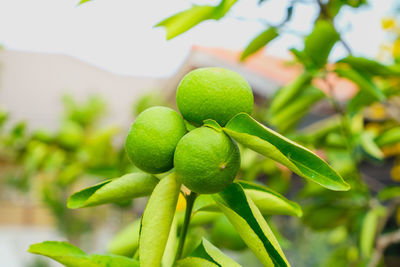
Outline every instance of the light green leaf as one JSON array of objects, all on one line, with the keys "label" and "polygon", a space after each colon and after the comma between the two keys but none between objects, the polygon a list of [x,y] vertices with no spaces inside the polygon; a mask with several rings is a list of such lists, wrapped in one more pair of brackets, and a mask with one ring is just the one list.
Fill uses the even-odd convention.
[{"label": "light green leaf", "polygon": [[178,219],[176,215],[175,216],[173,220],[165,249],[162,259],[162,266],[165,267],[172,267],[175,259],[176,252],[178,245],[178,238],[177,240],[178,232],[178,222],[177,224]]},{"label": "light green leaf", "polygon": [[360,247],[361,253],[364,258],[369,258],[371,255],[374,243],[376,233],[379,219],[381,216],[385,214],[385,208],[380,206],[378,206],[368,211],[362,223],[361,229],[360,240]]},{"label": "light green leaf", "polygon": [[369,59],[361,57],[348,56],[348,57],[341,59],[339,62],[348,64],[353,68],[367,73],[374,76],[396,76],[400,75],[399,71],[393,68],[390,68],[374,60]]},{"label": "light green leaf", "polygon": [[187,257],[187,258],[179,260],[177,263],[177,267],[218,267],[220,266],[210,261],[206,260],[202,258],[194,257]]},{"label": "light green leaf", "polygon": [[221,18],[228,12],[231,7],[236,1],[232,0],[222,0],[219,5],[215,6],[207,5],[194,5],[189,9],[178,13],[158,23],[155,27],[164,27],[167,32],[167,41],[183,33],[192,28],[201,22],[207,20],[213,19],[217,20]]},{"label": "light green leaf", "polygon": [[361,89],[359,90],[364,90],[368,92],[368,93],[376,98],[376,99],[381,101],[385,99],[386,97],[382,90],[381,90],[377,87],[375,85],[368,77],[353,69],[336,68],[335,71],[338,75],[347,79],[354,82]]},{"label": "light green leaf", "polygon": [[215,246],[207,240],[203,238],[201,243],[200,244],[191,255],[192,257],[196,257],[203,258],[212,262],[220,266],[240,267],[241,265],[237,263],[222,252]]},{"label": "light green leaf", "polygon": [[252,40],[248,45],[241,55],[240,60],[243,61],[249,56],[253,54],[269,43],[271,41],[277,37],[279,35],[275,27],[270,27],[261,33]]},{"label": "light green leaf", "polygon": [[312,75],[308,72],[304,72],[294,81],[291,83],[280,89],[276,95],[273,99],[270,105],[269,111],[272,115],[287,107],[290,102],[300,93],[303,88],[309,85],[312,79]]},{"label": "light green leaf", "polygon": [[118,267],[122,266],[131,267],[138,267],[139,263],[132,259],[126,257],[115,255],[99,255],[95,254],[89,255],[86,254],[81,250],[77,247],[70,244],[66,242],[50,241],[46,241],[41,243],[31,245],[28,251],[31,253],[42,255],[51,258],[56,261],[66,266],[71,267]]},{"label": "light green leaf", "polygon": [[297,124],[299,120],[305,116],[315,103],[325,97],[325,95],[322,90],[312,86],[306,86],[302,91],[283,108],[282,108],[277,112],[271,115],[269,119],[270,123],[278,128],[280,132],[285,132],[294,128]]},{"label": "light green leaf", "polygon": [[390,199],[396,198],[400,198],[400,186],[390,186],[381,190],[378,194],[378,198],[382,201],[386,201]]},{"label": "light green leaf", "polygon": [[218,205],[238,232],[242,239],[253,252],[264,266],[289,266],[284,254],[271,230],[262,215],[253,202],[245,193],[242,187],[238,183],[233,183],[220,193],[212,195]]},{"label": "light green leaf", "polygon": [[388,130],[376,137],[375,141],[378,146],[382,147],[398,143],[400,143],[400,127],[396,127]]},{"label": "light green leaf", "polygon": [[302,216],[302,212],[301,208],[298,204],[294,202],[289,200],[280,194],[264,186],[258,185],[248,182],[240,181],[239,183],[244,189],[246,194],[252,199],[254,203],[263,215],[272,215],[276,214],[289,215],[300,217]]},{"label": "light green leaf", "polygon": [[336,42],[340,40],[340,36],[339,35],[333,26],[331,22],[322,20],[317,21],[311,34],[305,38],[305,46],[304,51],[311,60],[315,65],[317,67],[323,67],[327,62],[328,57],[332,49]]},{"label": "light green leaf", "polygon": [[384,158],[384,154],[383,153],[375,142],[374,139],[375,135],[371,132],[365,131],[360,135],[361,146],[366,153],[374,158],[378,160],[382,160]]},{"label": "light green leaf", "polygon": [[114,254],[121,255],[129,257],[132,257],[137,249],[139,244],[139,240],[140,224],[141,220],[139,219],[133,222],[124,228],[119,232],[115,236],[110,242],[108,246],[108,251]]},{"label": "light green leaf", "polygon": [[159,180],[153,176],[146,173],[138,172],[136,173],[127,174],[119,178],[110,179],[90,187],[77,192],[70,196],[67,203],[68,208],[74,209],[99,205],[109,203],[114,203],[129,200],[134,198],[146,196],[150,194],[158,182]]},{"label": "light green leaf", "polygon": [[230,120],[224,129],[225,132],[240,143],[256,151],[281,163],[301,176],[332,190],[342,191],[349,190],[350,186],[346,183],[338,173],[330,167],[327,163],[312,152],[259,123],[248,115],[244,113],[240,113]]},{"label": "light green leaf", "polygon": [[169,235],[174,216],[181,185],[176,179],[176,175],[174,172],[161,180],[156,186],[148,201],[142,217],[142,224],[139,243],[139,260],[141,266],[160,266]]},{"label": "light green leaf", "polygon": [[77,4],[80,5],[91,1],[93,0],[82,0]]}]

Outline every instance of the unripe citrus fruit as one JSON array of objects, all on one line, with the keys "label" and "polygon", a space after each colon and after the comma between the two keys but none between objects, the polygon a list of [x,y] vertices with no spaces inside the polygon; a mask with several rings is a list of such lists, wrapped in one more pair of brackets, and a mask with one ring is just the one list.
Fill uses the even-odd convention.
[{"label": "unripe citrus fruit", "polygon": [[189,189],[197,193],[215,193],[221,191],[233,181],[240,167],[240,154],[237,145],[223,132],[207,127],[201,127],[193,130],[184,136],[179,142],[176,148],[174,158],[174,167],[180,181]]},{"label": "unripe citrus fruit", "polygon": [[254,103],[252,90],[248,82],[242,76],[235,72],[221,68],[210,67],[197,69],[189,73],[183,78],[178,87],[176,99],[178,107],[184,118],[187,120],[201,125],[204,120],[209,119],[213,119],[223,126],[234,116],[240,112],[251,113]]},{"label": "unripe citrus fruit", "polygon": [[186,132],[186,129],[182,117],[175,111],[169,108],[157,106],[145,110],[137,117],[128,134],[126,141],[126,150],[130,159],[139,168],[149,173],[162,173],[170,170],[173,166],[173,158],[175,149],[178,142]]}]

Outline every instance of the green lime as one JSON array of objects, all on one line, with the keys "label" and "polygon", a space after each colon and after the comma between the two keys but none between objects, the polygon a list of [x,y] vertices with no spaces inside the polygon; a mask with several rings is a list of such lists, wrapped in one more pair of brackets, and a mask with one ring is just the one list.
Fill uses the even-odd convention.
[{"label": "green lime", "polygon": [[214,223],[211,233],[211,240],[216,246],[232,250],[240,250],[245,249],[246,245],[234,227],[225,216],[220,216]]},{"label": "green lime", "polygon": [[209,119],[213,119],[223,126],[234,116],[240,112],[251,113],[254,105],[254,100],[252,90],[248,82],[242,76],[235,72],[226,69],[213,67],[209,68],[201,68],[190,72],[183,78],[178,87],[176,97],[177,105],[184,118],[187,120],[201,125],[204,120]]},{"label": "green lime", "polygon": [[179,142],[176,148],[174,158],[174,165],[178,177],[185,186],[196,193],[215,193],[220,191],[232,183],[240,167],[240,154],[237,145],[223,132],[207,127],[201,127],[193,130],[184,136]]},{"label": "green lime", "polygon": [[145,110],[137,117],[128,134],[126,141],[126,150],[130,159],[139,168],[149,173],[162,173],[170,170],[173,166],[173,157],[176,146],[179,141],[186,132],[185,124],[181,116],[175,110],[165,107],[157,106]]}]

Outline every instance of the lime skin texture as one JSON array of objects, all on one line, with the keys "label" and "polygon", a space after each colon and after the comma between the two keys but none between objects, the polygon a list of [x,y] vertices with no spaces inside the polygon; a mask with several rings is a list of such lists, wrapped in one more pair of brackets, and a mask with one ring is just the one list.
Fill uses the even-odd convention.
[{"label": "lime skin texture", "polygon": [[179,142],[176,148],[174,158],[174,166],[179,180],[190,190],[200,194],[209,194],[219,192],[232,183],[240,167],[240,152],[235,142],[223,132],[209,127],[201,127],[193,130],[186,134]]},{"label": "lime skin texture", "polygon": [[251,113],[254,105],[254,99],[251,87],[247,81],[242,76],[235,72],[222,68],[211,67],[207,68],[200,68],[192,71],[185,76],[180,83],[177,90],[176,99],[177,105],[184,118],[189,121],[198,125],[202,125],[203,121],[207,119],[213,119],[223,126],[235,115],[242,112]]},{"label": "lime skin texture", "polygon": [[131,127],[126,140],[126,149],[128,156],[135,165],[140,169],[146,172],[154,174],[165,172],[173,168],[173,158],[175,149],[179,141],[186,133],[185,125],[182,117],[175,110],[165,107],[157,106],[144,110],[135,120]]}]

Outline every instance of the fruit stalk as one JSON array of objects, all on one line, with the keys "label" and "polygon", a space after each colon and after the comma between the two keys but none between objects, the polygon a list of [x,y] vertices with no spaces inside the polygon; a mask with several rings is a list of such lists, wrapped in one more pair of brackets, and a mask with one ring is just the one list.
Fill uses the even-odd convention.
[{"label": "fruit stalk", "polygon": [[173,266],[175,266],[175,263],[181,258],[183,251],[184,244],[186,237],[191,217],[193,206],[197,195],[196,193],[192,191],[186,198],[186,207],[184,220],[181,231],[179,241],[178,247]]}]

